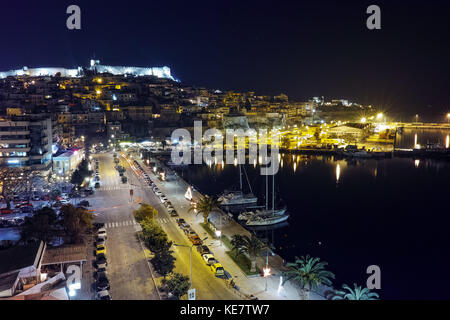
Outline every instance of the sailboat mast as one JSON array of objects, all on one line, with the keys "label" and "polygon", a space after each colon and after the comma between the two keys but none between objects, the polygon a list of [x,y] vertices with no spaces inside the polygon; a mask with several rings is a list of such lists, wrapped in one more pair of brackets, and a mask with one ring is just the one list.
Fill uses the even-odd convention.
[{"label": "sailboat mast", "polygon": [[268,176],[266,173],[266,198],[265,196],[266,200],[266,210],[268,210]]},{"label": "sailboat mast", "polygon": [[272,185],[272,210],[274,213],[275,205],[275,186],[274,188],[275,184],[275,174],[272,175],[273,179],[271,180],[273,180]]},{"label": "sailboat mast", "polygon": [[239,170],[240,184],[240,190],[242,191],[243,188],[242,183],[242,175],[241,170],[241,166],[239,163]]}]

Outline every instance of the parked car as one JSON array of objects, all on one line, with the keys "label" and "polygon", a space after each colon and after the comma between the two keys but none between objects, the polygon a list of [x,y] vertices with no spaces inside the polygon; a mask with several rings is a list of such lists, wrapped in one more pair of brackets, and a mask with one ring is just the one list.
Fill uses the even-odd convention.
[{"label": "parked car", "polygon": [[173,210],[169,212],[171,217],[178,217],[179,216],[176,210]]},{"label": "parked car", "polygon": [[97,230],[101,228],[104,228],[105,224],[103,223],[95,223],[93,224],[94,228],[98,229]]},{"label": "parked car", "polygon": [[107,264],[99,264],[96,266],[97,270],[103,269],[101,270],[105,269],[106,271]]},{"label": "parked car", "polygon": [[106,290],[109,290],[110,288],[109,280],[105,277],[99,278],[96,283],[96,291],[99,292]]},{"label": "parked car", "polygon": [[98,268],[101,265],[107,265],[107,259],[105,255],[103,254],[101,254],[96,256],[96,260],[95,264]]},{"label": "parked car", "polygon": [[104,291],[97,292],[96,297],[97,300],[112,300],[108,290],[102,290]]},{"label": "parked car", "polygon": [[98,238],[98,239],[95,243],[96,248],[97,248],[102,245],[105,246],[106,246],[106,242],[104,238]]},{"label": "parked car", "polygon": [[100,188],[100,183],[98,182],[95,183],[95,188]]},{"label": "parked car", "polygon": [[96,272],[94,272],[94,278],[98,280],[99,279],[102,277],[102,278],[107,276],[107,272],[106,267],[101,267],[103,268],[98,267],[100,268],[97,268]]},{"label": "parked car", "polygon": [[225,272],[223,266],[219,263],[213,263],[215,264],[211,264],[210,267],[211,271],[217,276],[221,276],[225,274]]},{"label": "parked car", "polygon": [[97,233],[97,236],[100,237],[104,237],[106,240],[107,236],[107,233],[105,228],[100,228]]},{"label": "parked car", "polygon": [[186,223],[184,223],[180,225],[180,227],[183,231],[187,232],[185,231],[190,229],[190,225]]},{"label": "parked car", "polygon": [[1,210],[0,208],[0,213],[3,214],[12,214],[13,212],[13,210],[11,209],[6,208],[2,208]]},{"label": "parked car", "polygon": [[163,196],[161,196],[160,199],[163,204],[167,202],[168,201],[167,197]]},{"label": "parked car", "polygon": [[79,205],[80,206],[85,207],[89,207],[90,205],[89,201],[85,200],[84,200],[80,202]]},{"label": "parked car", "polygon": [[200,245],[202,246],[197,246],[197,251],[202,255],[207,254],[211,254],[211,252],[209,248],[205,245]]},{"label": "parked car", "polygon": [[101,244],[97,245],[96,251],[96,255],[103,254],[106,256],[106,246],[104,244]]},{"label": "parked car", "polygon": [[206,263],[206,264],[210,266],[217,263],[219,262],[215,259],[214,255],[210,254],[203,254],[202,257]]},{"label": "parked car", "polygon": [[188,237],[189,238],[195,235],[197,235],[197,233],[193,230],[190,228],[186,229],[184,229],[185,232]]},{"label": "parked car", "polygon": [[179,226],[181,226],[181,225],[186,223],[186,221],[182,218],[178,219],[176,221]]},{"label": "parked car", "polygon": [[196,234],[194,235],[189,236],[189,240],[195,245],[201,245],[203,243],[199,236]]}]

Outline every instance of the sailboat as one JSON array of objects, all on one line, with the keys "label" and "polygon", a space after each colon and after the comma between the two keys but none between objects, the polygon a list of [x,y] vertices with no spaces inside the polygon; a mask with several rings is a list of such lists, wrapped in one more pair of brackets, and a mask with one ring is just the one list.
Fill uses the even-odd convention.
[{"label": "sailboat", "polygon": [[267,226],[277,224],[285,221],[289,218],[289,214],[286,213],[286,208],[279,209],[275,209],[275,175],[272,175],[273,180],[272,187],[272,209],[269,209],[268,200],[268,178],[266,175],[266,206],[265,210],[257,210],[253,213],[254,212],[239,215],[240,218],[243,218],[240,220],[246,220],[246,226]]},{"label": "sailboat", "polygon": [[[250,190],[250,194],[244,194],[242,184],[242,178],[241,165],[239,165],[240,188],[240,190],[236,191],[225,191],[218,199],[222,206],[245,205],[247,206],[252,205],[256,205],[258,199],[254,195],[251,189],[250,182],[249,184],[247,175],[247,180]],[[245,173],[245,167],[244,170]]]}]

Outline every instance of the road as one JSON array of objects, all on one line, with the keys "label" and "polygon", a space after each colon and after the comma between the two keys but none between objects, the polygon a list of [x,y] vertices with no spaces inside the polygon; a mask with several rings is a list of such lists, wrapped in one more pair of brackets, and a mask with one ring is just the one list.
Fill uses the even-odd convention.
[{"label": "road", "polygon": [[[138,226],[133,217],[132,212],[139,207],[139,203],[144,202],[153,206],[158,212],[157,221],[168,235],[169,240],[179,245],[191,246],[190,242],[178,226],[175,219],[169,215],[159,199],[141,177],[137,177],[127,162],[121,157],[121,163],[126,169],[127,183],[123,185],[115,167],[112,154],[108,153],[94,155],[94,159],[99,159],[99,170],[101,185],[94,198],[89,199],[96,215],[96,222],[104,222],[108,234],[107,245],[108,271],[111,287],[110,293],[114,300],[130,300],[159,299],[147,259],[137,236],[137,230]],[[223,279],[215,277],[194,246],[192,254],[193,286],[196,290],[196,296],[198,300],[235,300],[240,298],[228,287]],[[174,247],[173,249],[176,259],[174,271],[190,276],[190,249],[185,247]],[[217,243],[214,239],[205,243],[213,250]],[[185,208],[181,208],[173,202],[177,211],[186,211],[189,207],[187,202]],[[202,238],[207,236],[203,230],[196,230]],[[130,188],[135,192],[132,198],[130,195]],[[160,284],[161,277],[155,281]],[[171,200],[171,196],[167,193],[167,197]]]},{"label": "road", "polygon": [[[122,159],[122,164],[127,170],[127,176],[134,190],[134,196],[145,201],[154,207],[158,212],[157,220],[159,224],[164,230],[168,234],[169,240],[179,245],[190,246],[192,245],[186,236],[178,226],[176,222],[176,218],[171,217],[164,206],[146,183],[135,175],[127,162]],[[196,290],[196,296],[198,300],[234,300],[241,298],[236,295],[232,289],[228,289],[224,280],[215,276],[210,270],[194,246],[192,254],[193,286]],[[174,255],[176,258],[175,267],[175,271],[190,276],[190,249],[185,247],[173,247]],[[165,194],[173,204],[175,209],[180,213],[184,212],[186,214],[189,207],[188,201],[184,206],[179,206],[170,193]],[[219,244],[216,240],[207,239],[206,244],[212,250]],[[195,230],[202,239],[208,236],[204,230]]]},{"label": "road", "polygon": [[95,194],[95,198],[88,198],[96,214],[96,222],[104,222],[108,236],[107,242],[108,276],[111,285],[110,294],[114,300],[155,300],[159,298],[144,251],[137,237],[136,229],[137,225],[132,215],[133,210],[137,209],[139,205],[135,202],[130,202],[129,185],[121,183],[120,177],[115,169],[112,154],[98,154],[93,157],[99,159],[99,171],[101,182],[101,187]]}]

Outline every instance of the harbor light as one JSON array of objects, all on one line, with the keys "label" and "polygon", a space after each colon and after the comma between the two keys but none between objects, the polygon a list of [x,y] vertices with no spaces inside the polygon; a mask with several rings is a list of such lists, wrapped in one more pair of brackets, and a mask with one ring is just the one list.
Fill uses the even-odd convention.
[{"label": "harbor light", "polygon": [[340,165],[341,164],[337,164],[336,169],[336,183],[339,183],[341,170]]}]

